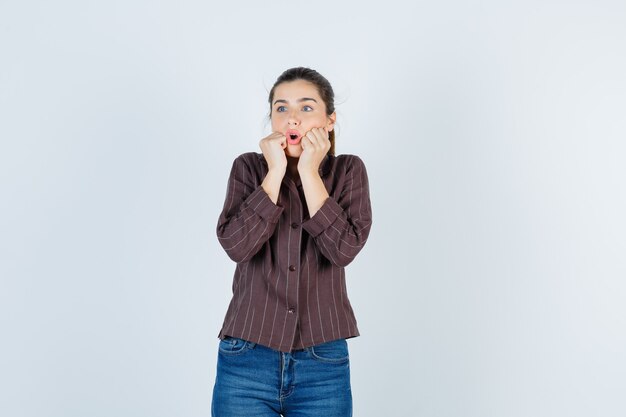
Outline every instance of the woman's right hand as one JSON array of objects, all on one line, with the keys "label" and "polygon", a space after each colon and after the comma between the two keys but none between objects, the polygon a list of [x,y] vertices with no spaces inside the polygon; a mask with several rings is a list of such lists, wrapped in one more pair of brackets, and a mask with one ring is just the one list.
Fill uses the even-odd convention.
[{"label": "woman's right hand", "polygon": [[277,171],[285,171],[287,167],[287,158],[284,149],[287,147],[286,136],[279,132],[272,132],[270,135],[260,140],[259,145],[266,160],[270,171],[276,170]]}]

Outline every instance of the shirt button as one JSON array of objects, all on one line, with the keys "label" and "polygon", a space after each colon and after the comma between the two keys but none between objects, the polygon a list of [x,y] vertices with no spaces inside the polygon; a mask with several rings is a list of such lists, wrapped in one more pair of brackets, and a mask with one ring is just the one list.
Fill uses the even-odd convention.
[{"label": "shirt button", "polygon": [[292,222],[291,227],[294,229],[298,228],[299,225],[297,223],[293,223]]},{"label": "shirt button", "polygon": [[292,314],[295,312],[295,309],[293,308],[289,308],[288,311],[291,315]]},{"label": "shirt button", "polygon": [[293,265],[290,265],[289,268],[290,271],[295,271],[296,269],[297,268]]}]

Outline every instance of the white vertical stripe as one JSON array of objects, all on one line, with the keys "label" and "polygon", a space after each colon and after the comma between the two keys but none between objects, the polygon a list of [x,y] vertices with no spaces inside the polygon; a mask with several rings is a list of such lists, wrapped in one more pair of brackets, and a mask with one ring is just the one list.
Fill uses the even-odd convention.
[{"label": "white vertical stripe", "polygon": [[[347,311],[347,307],[345,306],[343,306],[344,312],[348,326],[349,331],[352,333],[353,331],[351,322],[348,317]],[[346,294],[347,297],[347,289],[345,277],[345,271],[344,273],[344,280],[343,278],[344,291]],[[345,304],[349,304],[349,301],[348,303]]]},{"label": "white vertical stripe", "polygon": [[[247,340],[250,340],[250,336],[253,325],[255,312],[255,308],[253,306],[252,314],[253,312],[252,317],[250,323],[250,324],[247,336],[243,339]],[[245,327],[244,328],[245,330]]]},{"label": "white vertical stripe", "polygon": [[315,342],[312,329],[312,322],[310,312],[309,296],[310,290],[310,264],[308,258],[309,253],[309,249],[312,247],[313,243],[312,239],[308,239],[307,248],[305,254],[305,259],[307,266],[307,315],[308,319],[307,322],[310,330],[311,338],[311,343]]},{"label": "white vertical stripe", "polygon": [[[264,288],[266,295],[262,322],[259,328],[259,332],[258,339],[260,340],[262,337],[263,328],[266,315],[267,301],[268,303],[269,293],[269,288],[268,288],[270,280],[272,270],[271,267],[269,272],[265,277],[264,275],[265,284]],[[270,258],[271,260],[271,255]]]},{"label": "white vertical stripe", "polygon": [[364,182],[363,181],[364,172],[363,172],[362,168],[359,163],[359,170],[360,168],[359,174],[359,178],[360,182],[359,185],[359,189],[361,189],[361,193],[359,201],[359,209],[358,214],[359,212],[359,217],[362,217],[362,207],[363,199],[364,199],[366,195],[366,191],[363,187]]},{"label": "white vertical stripe", "polygon": [[[280,257],[279,254],[276,258],[276,266],[277,264],[276,273],[276,280],[274,293],[278,295],[278,284],[280,276]],[[274,329],[277,312],[278,306],[278,299],[275,299],[275,307],[274,316],[270,333],[270,338],[269,343],[270,345],[274,335]],[[280,232],[277,236],[277,246],[280,250]],[[278,224],[277,226],[279,230],[282,221],[282,218],[279,218]]]},{"label": "white vertical stripe", "polygon": [[[302,235],[302,228],[300,227],[299,237],[298,242],[297,261],[296,270],[296,300],[297,304],[296,315],[297,319],[294,321],[294,325],[298,331],[299,335],[298,339],[302,345],[302,332],[301,327],[297,324],[301,322],[302,312],[300,301],[300,291],[299,286],[300,280],[301,266],[301,250],[303,242]],[[301,200],[298,190],[296,188],[296,192],[297,198],[299,211],[298,220],[298,224],[301,224],[303,219],[303,204],[307,204]],[[290,232],[292,229],[290,226]]]},{"label": "white vertical stripe", "polygon": [[[291,272],[288,267],[291,265],[290,257],[291,253],[291,236],[292,212],[292,208],[291,193],[289,189],[287,194],[289,198],[288,200],[289,210],[289,218],[287,223],[288,231],[289,229],[288,235],[287,254],[286,277],[287,275],[286,284],[285,295],[285,299],[289,304],[288,291]],[[289,313],[283,312],[285,318],[284,320],[281,338],[279,343],[282,347],[283,338],[284,339],[286,323],[288,315]]]},{"label": "white vertical stripe", "polygon": [[[234,198],[235,190],[235,181],[236,173],[231,180],[231,191],[230,200],[228,206],[228,210],[229,212],[232,207]],[[245,182],[245,172],[243,163],[241,167],[242,171],[242,177]],[[237,162],[235,162],[234,172],[237,168]]]},{"label": "white vertical stripe", "polygon": [[255,262],[253,265],[252,273],[249,278],[250,284],[248,306],[247,304],[246,315],[245,320],[243,325],[242,332],[244,332],[247,324],[249,311],[252,304],[252,300],[253,286],[254,277],[257,264]]},{"label": "white vertical stripe", "polygon": [[[352,191],[354,187],[354,179],[353,170],[351,170],[350,177],[350,182],[349,180],[350,185],[349,200],[349,207],[352,207]],[[351,162],[353,162],[352,160]]]},{"label": "white vertical stripe", "polygon": [[[316,269],[315,272],[316,294],[317,301],[318,311],[320,326],[322,337],[324,342],[326,342],[326,339],[324,333],[324,327],[321,314],[321,310],[319,298],[319,287],[320,283],[319,280],[318,269]],[[315,251],[316,257],[316,265],[319,265],[318,251]]]},{"label": "white vertical stripe", "polygon": [[345,274],[344,269],[340,269],[340,303],[341,301],[340,307],[343,311],[346,322],[347,329],[350,329],[350,324],[347,315],[345,306],[343,300],[343,296],[345,281]]},{"label": "white vertical stripe", "polygon": [[237,315],[238,317],[239,310],[243,301],[243,297],[242,294],[245,293],[245,290],[247,282],[247,272],[249,265],[250,264],[246,263],[245,272],[242,273],[240,277],[240,286],[243,286],[243,290],[239,290],[239,297],[238,295],[239,302],[237,308],[237,310],[232,320],[231,325],[231,332],[232,334],[235,330],[236,322]]},{"label": "white vertical stripe", "polygon": [[[337,306],[335,294],[334,275],[335,268],[331,268],[331,286],[333,302],[333,305],[335,309],[335,313],[337,320],[337,327],[340,331],[340,327],[339,320]],[[341,281],[339,281],[339,284],[341,284]],[[332,316],[331,318],[331,323],[332,321]]]},{"label": "white vertical stripe", "polygon": [[231,326],[234,316],[235,306],[235,302],[240,298],[236,296],[239,289],[239,285],[235,285],[236,283],[240,284],[241,280],[240,269],[240,264],[237,265],[235,272],[235,276],[233,279],[233,296],[229,305],[225,319],[225,324],[223,327],[225,331]]}]

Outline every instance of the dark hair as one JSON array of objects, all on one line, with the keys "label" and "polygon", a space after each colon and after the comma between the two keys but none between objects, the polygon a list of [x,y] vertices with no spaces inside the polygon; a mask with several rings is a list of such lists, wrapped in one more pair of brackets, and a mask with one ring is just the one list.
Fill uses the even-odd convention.
[{"label": "dark hair", "polygon": [[[277,86],[282,83],[299,80],[304,80],[312,83],[316,88],[321,98],[324,102],[326,107],[326,115],[329,116],[335,111],[334,98],[334,92],[328,80],[316,71],[312,69],[304,67],[294,67],[283,72],[278,78],[270,91],[268,101],[270,105],[270,111],[269,116],[271,119],[272,107],[272,102],[274,98],[274,93]],[[328,133],[331,146],[328,154],[335,156],[335,128]]]}]

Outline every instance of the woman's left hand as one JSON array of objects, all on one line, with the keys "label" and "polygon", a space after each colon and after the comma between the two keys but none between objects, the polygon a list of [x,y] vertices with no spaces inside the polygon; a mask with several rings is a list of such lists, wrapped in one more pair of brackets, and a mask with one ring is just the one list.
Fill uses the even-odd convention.
[{"label": "woman's left hand", "polygon": [[328,132],[326,127],[321,128],[311,128],[301,140],[301,144],[303,151],[300,156],[297,167],[299,173],[317,173],[321,162],[324,158],[330,149],[331,145]]}]

